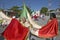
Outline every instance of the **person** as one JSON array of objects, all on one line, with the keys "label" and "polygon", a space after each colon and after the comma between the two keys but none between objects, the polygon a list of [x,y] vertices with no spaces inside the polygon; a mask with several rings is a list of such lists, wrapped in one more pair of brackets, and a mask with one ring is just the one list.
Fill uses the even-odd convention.
[{"label": "person", "polygon": [[38,16],[36,15],[34,15],[34,19],[37,20],[38,20]]},{"label": "person", "polygon": [[[52,38],[57,36],[58,34],[58,23],[55,13],[51,13],[50,16],[50,18],[48,22],[45,26],[40,29],[39,28],[39,33],[37,34],[41,37],[46,38]],[[49,30],[48,31],[48,29],[49,29]]]},{"label": "person", "polygon": [[44,16],[45,18],[45,14],[41,14],[41,16],[40,16],[42,20],[45,20]]},{"label": "person", "polygon": [[[50,19],[47,21],[49,22],[53,20],[55,17],[56,19],[56,14],[55,13],[51,13],[50,15]],[[57,37],[54,37],[50,39],[54,40],[57,39],[55,38]],[[48,39],[48,38],[47,37],[47,39]]]},{"label": "person", "polygon": [[35,32],[33,31],[35,35],[36,35],[43,38],[52,38],[57,36],[58,34],[58,23],[55,13],[51,13],[50,15],[50,19],[49,19],[48,23],[41,28],[39,30],[36,26],[37,31],[36,29]]}]

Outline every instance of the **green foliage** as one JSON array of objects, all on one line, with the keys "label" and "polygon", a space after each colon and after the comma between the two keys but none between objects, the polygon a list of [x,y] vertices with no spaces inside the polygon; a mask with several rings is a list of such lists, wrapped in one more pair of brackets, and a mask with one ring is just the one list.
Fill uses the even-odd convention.
[{"label": "green foliage", "polygon": [[54,10],[50,10],[50,12],[56,11]]},{"label": "green foliage", "polygon": [[48,11],[48,8],[46,7],[42,7],[40,11],[40,13],[44,13],[46,16],[46,12]]},{"label": "green foliage", "polygon": [[13,6],[13,7],[8,10],[11,10],[15,12],[19,12],[21,10],[18,8],[21,8],[17,6]]},{"label": "green foliage", "polygon": [[0,12],[1,11],[4,9],[0,8]]},{"label": "green foliage", "polygon": [[17,13],[15,16],[19,17],[21,12],[21,10],[19,6],[14,6],[8,10],[11,10],[16,13]]}]

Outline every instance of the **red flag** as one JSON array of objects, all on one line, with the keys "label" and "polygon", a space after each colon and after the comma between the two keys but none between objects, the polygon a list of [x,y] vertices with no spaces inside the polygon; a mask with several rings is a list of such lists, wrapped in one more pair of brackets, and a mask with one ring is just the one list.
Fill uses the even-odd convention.
[{"label": "red flag", "polygon": [[25,38],[29,30],[27,29],[29,28],[24,27],[18,20],[14,19],[13,18],[11,22],[3,33],[3,36],[8,40],[25,40]]},{"label": "red flag", "polygon": [[39,37],[46,38],[51,38],[57,36],[58,32],[58,22],[56,18],[55,17],[52,21],[47,23],[48,24],[44,26],[40,29],[39,30],[39,34],[38,32],[39,36]]}]

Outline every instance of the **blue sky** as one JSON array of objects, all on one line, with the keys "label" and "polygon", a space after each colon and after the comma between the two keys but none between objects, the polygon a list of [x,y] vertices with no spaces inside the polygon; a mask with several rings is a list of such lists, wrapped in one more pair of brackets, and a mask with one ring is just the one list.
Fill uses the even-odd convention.
[{"label": "blue sky", "polygon": [[[22,6],[23,5],[23,1],[24,1],[27,6],[28,6],[33,10],[39,10],[43,7],[49,7],[48,4],[49,4],[48,0],[5,0],[0,0],[0,8],[2,8],[7,9],[12,7],[13,6],[17,5],[18,6]],[[51,8],[49,9],[55,9],[59,7],[58,5],[60,2],[60,0],[51,0]]]}]

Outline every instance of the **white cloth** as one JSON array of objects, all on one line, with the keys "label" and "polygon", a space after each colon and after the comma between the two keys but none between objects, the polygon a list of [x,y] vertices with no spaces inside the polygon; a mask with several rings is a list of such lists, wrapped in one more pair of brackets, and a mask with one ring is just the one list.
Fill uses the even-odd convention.
[{"label": "white cloth", "polygon": [[27,22],[26,22],[23,24],[27,27],[29,27],[31,25]]},{"label": "white cloth", "polygon": [[29,27],[31,25],[27,22],[23,23],[24,22],[20,22],[26,27]]},{"label": "white cloth", "polygon": [[33,34],[37,36],[38,36],[38,31],[40,30],[35,30],[37,31],[33,30],[33,28],[30,29],[32,30],[30,30],[32,34]]}]

